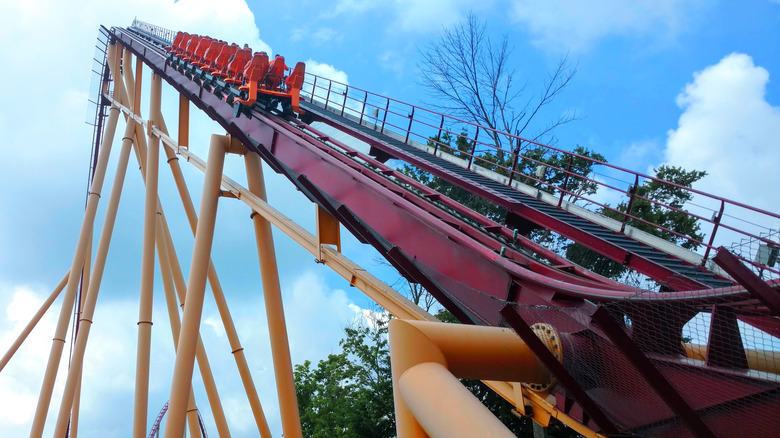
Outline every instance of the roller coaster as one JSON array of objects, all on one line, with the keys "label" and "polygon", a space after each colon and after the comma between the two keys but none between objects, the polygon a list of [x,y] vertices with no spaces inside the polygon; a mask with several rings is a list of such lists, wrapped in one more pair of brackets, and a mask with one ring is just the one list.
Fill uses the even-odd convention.
[{"label": "roller coaster", "polygon": [[[202,371],[207,360],[199,335],[206,281],[214,293],[260,436],[271,435],[210,256],[218,198],[235,197],[250,206],[256,233],[283,430],[287,438],[301,435],[271,230],[275,226],[396,317],[389,325],[398,436],[513,436],[483,407],[474,405],[457,378],[479,378],[542,428],[555,418],[585,436],[772,436],[780,427],[780,271],[777,266],[778,232],[748,224],[778,224],[778,214],[492,129],[308,73],[300,62],[291,70],[278,55],[272,65],[267,54],[216,39],[173,31],[136,20],[130,27],[101,28],[102,70],[91,184],[82,230],[71,270],[0,362],[0,372],[59,293],[66,291],[30,436],[41,437],[76,295],[83,304],[54,436],[67,436],[77,418],[78,404],[74,402],[122,182],[131,150],[136,152],[146,184],[139,335],[133,437],[164,431],[165,437],[206,435],[191,391],[194,363],[198,360],[219,436],[229,436],[228,426],[209,373]],[[151,428],[147,423],[149,351],[155,249],[158,253],[177,352],[169,401]],[[342,228],[376,250],[409,281],[420,284],[463,324],[442,324],[339,252]],[[166,155],[195,237],[188,281],[181,273],[157,192],[160,151]],[[531,238],[536,229],[556,234],[624,267],[657,288],[628,285],[591,272]],[[316,206],[317,232],[310,233],[267,204],[260,161],[286,178]],[[91,269],[85,254],[119,116],[128,120],[99,248]],[[398,163],[410,165],[501,208],[506,215],[500,223],[468,208],[401,172]],[[631,208],[640,201],[699,221],[708,230],[700,241],[648,222]],[[190,104],[204,112],[228,134],[212,136],[208,159],[203,161],[188,149]],[[646,181],[689,193],[702,210],[672,205],[641,196],[636,189]],[[196,213],[178,163],[178,156],[206,173],[200,212]],[[177,138],[171,137],[159,107],[163,81],[180,95]],[[222,166],[227,153],[245,156],[248,189],[222,174]],[[626,208],[620,211],[577,189],[586,183],[622,197]],[[139,115],[142,70],[152,71],[149,119]],[[564,157],[559,167],[524,153],[530,147]],[[613,182],[573,170],[582,161],[604,170]],[[690,244],[682,246],[643,230],[649,226]],[[446,138],[462,137],[470,150],[454,148]],[[592,205],[616,213],[606,216],[594,211]],[[500,153],[510,164],[489,160]]]}]

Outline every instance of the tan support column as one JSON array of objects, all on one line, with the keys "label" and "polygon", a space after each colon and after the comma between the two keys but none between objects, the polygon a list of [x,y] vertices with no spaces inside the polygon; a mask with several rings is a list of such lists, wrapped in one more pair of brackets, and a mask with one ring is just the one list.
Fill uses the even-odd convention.
[{"label": "tan support column", "polygon": [[113,105],[110,110],[102,145],[100,150],[93,180],[90,190],[81,229],[72,264],[60,314],[56,327],[48,361],[34,417],[30,437],[39,438],[42,434],[52,394],[57,371],[65,342],[65,339],[86,254],[86,249],[93,231],[94,221],[105,175],[108,161],[119,115],[119,109]]},{"label": "tan support column", "polygon": [[71,415],[70,430],[68,437],[71,438],[77,438],[78,434],[79,421],[80,401],[81,389],[82,377],[80,372],[78,379]]},{"label": "tan support column", "polygon": [[179,147],[189,147],[189,100],[182,94],[179,95],[179,110],[178,133],[178,143]]},{"label": "tan support column", "polygon": [[[199,336],[196,355],[203,382],[218,432],[221,437],[229,437],[230,433],[227,425],[227,421],[213,376],[205,349]],[[186,288],[181,269],[168,228],[163,209],[158,198],[158,212],[162,220],[164,235],[164,243],[158,240],[157,245],[167,245],[174,281],[181,302],[185,303],[184,296]],[[146,159],[146,137],[143,133],[143,126],[133,123],[136,130],[136,146],[135,150],[141,172],[142,178],[146,179],[146,170],[143,164]],[[160,111],[153,108],[155,123],[160,123],[162,129],[166,129]],[[132,74],[125,78],[132,80]]]},{"label": "tan support column", "polygon": [[[399,391],[408,408],[425,431],[425,436],[446,438],[497,437],[512,438],[516,436],[489,410],[443,365],[433,362],[427,362],[415,366],[406,371],[398,381]],[[399,428],[399,438],[405,438],[412,435],[402,435]]]},{"label": "tan support column", "polygon": [[[198,335],[198,342],[196,352],[196,357],[214,419],[217,430],[220,437],[231,437],[224,412],[205,348],[200,335]],[[166,223],[163,216],[164,237],[165,243],[168,248],[169,258],[169,262],[173,275],[173,281],[176,286],[176,292],[182,307],[186,301],[186,287],[179,262],[176,256],[172,240]],[[177,343],[178,341],[178,331],[177,333]]]},{"label": "tan support column", "polygon": [[38,311],[37,311],[5,354],[0,360],[0,371],[2,371],[18,349],[26,339],[27,337],[62,291],[67,283],[70,274],[66,274],[47,299],[42,304]]},{"label": "tan support column", "polygon": [[[132,60],[133,57],[131,52],[126,47],[123,51],[122,62],[122,70],[124,81],[123,94],[120,99],[134,114],[140,115],[140,108],[135,107],[134,103],[136,94],[136,88],[135,81],[133,77]],[[117,82],[122,82],[118,77]],[[138,89],[140,92],[140,87]]]},{"label": "tan support column", "polygon": [[169,400],[170,402],[164,437],[169,438],[180,438],[183,434],[189,388],[191,384],[198,336],[202,313],[206,282],[206,272],[208,268],[213,239],[217,208],[220,192],[220,183],[224,165],[227,137],[212,135],[199,217],[199,221],[196,234],[181,328]]},{"label": "tan support column", "polygon": [[[138,328],[138,336],[133,435],[136,438],[145,438],[147,429],[147,418],[152,321],[154,276],[155,248],[155,233],[157,218],[158,194],[157,195],[159,163],[159,138],[151,135],[146,156],[146,189],[144,219],[144,230],[142,248],[142,262],[140,302]],[[151,93],[150,104],[152,108],[159,108],[161,99],[161,79],[157,74],[153,74],[151,85]],[[137,69],[135,107],[140,100],[141,67],[140,63]]]},{"label": "tan support column", "polygon": [[70,412],[70,434],[68,434],[68,438],[78,438],[79,434],[79,410],[81,406],[81,373],[79,373],[79,380],[76,384],[76,393],[73,397],[73,407]]},{"label": "tan support column", "polygon": [[[94,236],[91,236],[82,273],[82,278],[81,282],[82,286],[81,297],[78,301],[79,305],[78,315],[78,319],[75,326],[75,330],[73,342],[75,345],[75,337],[77,337],[80,331],[85,303],[89,295],[90,276],[92,252],[94,242]],[[81,388],[81,370],[79,370],[70,415],[70,419],[69,438],[77,438],[78,434]],[[68,372],[72,372],[72,360]]]},{"label": "tan support column", "polygon": [[[177,347],[181,324],[173,282],[171,274],[170,258],[168,252],[168,247],[165,241],[164,232],[163,217],[159,215],[156,232],[158,257],[160,264],[161,275],[163,280],[164,291],[175,351]],[[196,437],[200,435],[198,413],[192,388],[190,386],[190,393],[187,408],[187,421],[190,437]],[[220,438],[224,436],[217,425]]]},{"label": "tan support column", "polygon": [[[284,436],[288,438],[296,438],[302,435],[287,333],[277,265],[273,240],[270,223],[259,214],[252,214],[260,263],[263,291],[268,323],[269,332]],[[267,200],[260,158],[256,153],[246,153],[245,158],[249,191],[262,200]]]},{"label": "tan support column", "polygon": [[133,129],[132,125],[128,123],[122,143],[111,193],[108,203],[103,227],[96,254],[94,268],[89,283],[80,318],[79,329],[63,394],[55,430],[55,436],[66,436],[68,429],[69,411],[77,405],[74,401],[74,395],[79,385],[84,359],[85,350],[90,332],[95,309],[115,222],[122,191],[132,143],[131,138],[127,135],[132,135]]},{"label": "tan support column", "polygon": [[[221,437],[230,437],[230,432],[213,375],[204,346],[199,335],[196,353],[196,357],[217,430]],[[162,220],[163,232],[163,241],[158,240],[156,245],[166,245],[172,271],[174,283],[181,303],[185,302],[186,287],[178,259],[162,208],[158,199],[158,211]],[[145,136],[137,133],[138,140],[136,151],[140,163],[144,162],[146,154]],[[162,115],[158,109],[154,116],[155,122],[160,124],[162,130],[167,132]],[[144,167],[140,165],[143,178],[145,178],[146,172]],[[138,130],[142,128],[137,125]]]},{"label": "tan support column", "polygon": [[[216,271],[210,259],[209,263],[207,277],[212,290],[238,370],[261,438],[270,438],[271,434],[246,358]],[[166,155],[193,233],[195,234],[198,221],[194,206],[175,153],[170,148],[165,148]],[[181,271],[177,260],[172,264],[174,271],[174,280],[177,281],[176,273]],[[167,128],[161,114],[160,116],[161,130],[167,135]],[[183,276],[180,281],[182,287],[177,286],[177,290],[184,291]],[[185,302],[184,298],[180,294],[180,301]],[[219,417],[215,412],[215,420]],[[200,356],[197,363],[201,363]],[[168,244],[172,247],[172,241]]]},{"label": "tan support column", "polygon": [[[133,111],[136,115],[140,115],[141,96],[142,88],[142,79],[143,63],[141,59],[137,57],[136,62],[135,87],[135,95],[132,102],[133,106]],[[152,94],[152,99],[154,99],[154,95]],[[156,106],[159,107],[159,102]]]},{"label": "tan support column", "polygon": [[[196,352],[196,357],[206,392],[219,436],[228,438],[231,437],[224,412],[205,348],[199,334]],[[173,275],[173,281],[180,302],[183,308],[186,296],[186,288],[181,269],[165,219],[163,214],[162,219],[163,234],[164,244],[158,240],[158,245],[167,247],[169,266]],[[176,331],[176,342],[178,342],[179,331]],[[180,325],[177,312],[177,324]],[[188,415],[192,408],[188,406]]]},{"label": "tan support column", "polygon": [[115,99],[119,100],[121,104],[126,101],[125,94],[124,84],[120,75],[121,61],[122,46],[118,41],[114,44],[109,44],[107,51],[107,62],[111,76],[115,80],[111,83],[115,84],[113,94]]}]

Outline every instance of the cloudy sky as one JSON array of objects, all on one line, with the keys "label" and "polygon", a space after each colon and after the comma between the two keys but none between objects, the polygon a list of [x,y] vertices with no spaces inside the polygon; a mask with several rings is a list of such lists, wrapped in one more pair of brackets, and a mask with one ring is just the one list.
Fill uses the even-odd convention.
[{"label": "cloudy sky", "polygon": [[[610,162],[641,171],[666,163],[710,172],[698,187],[774,211],[780,209],[776,175],[780,162],[780,90],[775,79],[780,73],[780,5],[777,1],[641,0],[551,0],[364,0],[278,2],[181,0],[78,1],[30,0],[0,3],[0,79],[5,91],[0,95],[0,353],[4,351],[70,266],[84,207],[91,133],[87,124],[91,61],[98,26],[128,26],[134,17],[166,27],[215,36],[284,54],[289,61],[305,60],[309,69],[356,86],[422,105],[434,99],[419,88],[418,49],[471,11],[488,23],[492,35],[509,34],[515,64],[532,94],[561,57],[567,54],[579,70],[571,87],[553,104],[548,115],[575,110],[584,117],[557,132],[560,147],[586,145],[604,154]],[[131,425],[144,186],[132,158],[87,353],[81,416],[81,436],[126,436]],[[276,241],[294,362],[317,361],[336,348],[343,328],[371,303],[282,235]],[[234,315],[271,428],[278,437],[280,430],[257,260],[248,208],[238,202],[221,200],[214,259]],[[0,430],[9,437],[28,433],[57,315],[50,312],[0,376]],[[214,302],[206,299],[203,332],[234,436],[256,436]],[[161,293],[156,295],[149,417],[153,419],[167,399],[173,347]],[[267,171],[270,202],[312,230],[314,209],[285,181]],[[169,174],[161,172],[161,196],[186,272],[192,241]],[[397,276],[375,263],[372,252],[345,235],[344,252],[391,283]],[[191,150],[205,158],[209,134],[220,131],[203,116],[194,115]],[[183,166],[195,200],[199,199],[202,176],[197,170]],[[231,157],[225,172],[242,181],[243,163]],[[165,108],[172,108],[176,95],[169,89],[163,91]],[[56,413],[61,385],[57,386],[51,411]],[[97,215],[98,228],[103,219],[105,201]],[[169,112],[168,126],[175,126],[175,112]],[[109,172],[104,193],[109,191],[113,172]],[[195,396],[205,404],[202,391]]]}]

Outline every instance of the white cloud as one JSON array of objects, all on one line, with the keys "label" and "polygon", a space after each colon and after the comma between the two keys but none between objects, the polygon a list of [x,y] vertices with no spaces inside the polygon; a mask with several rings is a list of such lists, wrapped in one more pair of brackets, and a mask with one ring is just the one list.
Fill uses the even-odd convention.
[{"label": "white cloud", "polygon": [[[229,0],[218,4],[202,0],[160,1],[142,0],[114,2],[109,6],[99,0],[86,0],[78,3],[49,0],[36,0],[28,2],[0,2],[0,56],[5,66],[0,72],[0,82],[12,84],[24,77],[25,91],[0,94],[0,186],[17,188],[0,193],[0,202],[5,210],[0,215],[0,246],[0,275],[34,270],[39,264],[41,275],[52,269],[64,273],[73,241],[69,235],[65,238],[54,230],[77,230],[80,216],[71,214],[83,209],[92,128],[85,124],[90,75],[95,44],[99,26],[129,26],[135,17],[163,26],[209,34],[233,41],[248,42],[256,49],[269,47],[261,39],[252,14],[243,0]],[[202,125],[194,123],[197,115],[193,115],[193,138]],[[59,227],[51,227],[51,218],[61,218]],[[173,93],[166,89],[163,100],[172,100]],[[22,248],[26,249],[15,254],[5,248]],[[121,139],[123,127],[121,123],[116,138]],[[21,264],[26,266],[22,269],[14,269]],[[175,122],[168,121],[175,130]],[[54,265],[53,260],[63,263]]]},{"label": "white cloud", "polygon": [[174,2],[167,1],[162,3],[158,10],[145,19],[142,15],[137,15],[139,19],[172,29],[184,30],[190,33],[204,34],[242,45],[246,43],[256,51],[265,51],[269,53],[273,53],[270,46],[260,38],[259,31],[255,23],[255,18],[245,0],[225,0],[218,3],[208,0],[182,0]]},{"label": "white cloud", "polygon": [[339,82],[343,84],[349,84],[347,73],[337,69],[332,65],[315,61],[312,59],[308,59],[305,63],[307,72],[319,76]]},{"label": "white cloud", "polygon": [[669,131],[665,153],[665,162],[690,168],[705,170],[710,174],[699,185],[714,193],[775,211],[780,203],[780,193],[772,189],[777,186],[777,170],[780,166],[780,156],[777,152],[778,142],[780,138],[780,108],[767,102],[765,96],[769,73],[766,69],[755,65],[748,55],[735,53],[727,56],[716,64],[694,74],[694,79],[677,98],[677,103],[683,110],[677,128]]},{"label": "white cloud", "polygon": [[312,35],[315,44],[324,44],[329,42],[338,41],[342,40],[342,35],[334,29],[327,27],[323,27],[318,29]]},{"label": "white cloud", "polygon": [[290,30],[288,38],[289,38],[290,42],[297,42],[302,41],[307,34],[307,32],[306,28],[302,27],[298,27]]},{"label": "white cloud", "polygon": [[[339,110],[346,104],[345,114],[355,117],[359,117],[364,108],[364,92],[353,87],[348,88],[349,82],[347,73],[336,68],[333,65],[322,63],[309,59],[305,63],[307,72],[334,81],[330,84],[326,81],[318,81],[315,96],[319,102],[323,104],[327,101],[329,107]],[[337,139],[353,146],[362,143],[335,129],[330,129],[317,124],[317,128]],[[305,84],[302,90],[304,94],[311,94],[314,83],[310,84]],[[370,105],[366,111],[370,112]]]},{"label": "white cloud", "polygon": [[340,42],[343,40],[343,34],[337,30],[329,27],[321,27],[312,33],[305,27],[299,27],[290,30],[288,37],[290,42],[298,42],[302,41],[306,38],[307,43],[319,46],[329,43]]},{"label": "white cloud", "polygon": [[636,0],[632,1],[612,0],[592,0],[588,1],[572,0],[519,0],[514,2],[511,13],[515,20],[527,26],[536,44],[546,48],[579,51],[586,50],[602,39],[614,36],[629,36],[646,35],[668,37],[677,33],[685,23],[687,8],[696,1],[684,0]]},{"label": "white cloud", "polygon": [[[104,299],[98,302],[86,355],[80,416],[81,434],[86,437],[123,436],[132,421],[132,411],[125,408],[133,403],[138,309],[137,301]],[[312,271],[303,271],[298,277],[281,281],[293,364],[309,360],[315,363],[330,354],[344,335],[343,328],[372,313],[353,304],[343,290],[330,290],[324,284],[324,278]],[[6,436],[23,436],[29,432],[59,308],[58,301],[46,315],[0,375],[0,428]],[[275,436],[281,431],[265,314],[262,296],[256,295],[230,307],[270,426]],[[209,313],[214,311],[212,300],[207,296],[204,325],[201,332],[229,422],[235,436],[255,436],[256,431],[224,332],[221,320]],[[152,335],[152,367],[150,381],[150,422],[167,398],[174,358],[172,337],[164,304],[158,300],[155,305]],[[0,305],[6,317],[0,320],[0,352],[4,353],[49,292],[24,286],[9,287],[0,284]],[[56,419],[67,368],[67,345],[47,420],[47,430],[50,434]],[[196,398],[201,404],[209,431],[214,429],[197,368],[195,372]]]},{"label": "white cloud", "polygon": [[[106,302],[96,313],[82,381],[81,428],[82,436],[122,436],[122,428],[132,420],[124,417],[120,420],[110,411],[128,400],[131,405],[135,374],[135,347],[137,306],[124,302]],[[51,339],[59,311],[58,300],[38,324],[0,375],[0,428],[5,436],[23,436],[29,432],[52,342]],[[14,286],[0,285],[2,296],[10,299],[0,301],[8,317],[0,322],[0,350],[4,353],[43,301],[50,291],[34,289],[26,286]],[[44,435],[52,433],[62,395],[68,363],[67,345],[60,364]],[[154,339],[156,345],[151,352],[159,371],[172,367],[172,361],[161,360],[164,352],[172,358],[172,346],[170,334],[164,342],[158,342],[165,332],[159,330]],[[164,371],[153,373],[152,388],[166,375]],[[111,433],[101,433],[96,431],[104,428],[107,424],[114,424]]]},{"label": "white cloud", "polygon": [[[315,96],[323,103],[327,100],[330,105],[342,106],[346,100],[347,107],[359,112],[363,103],[351,98],[347,100],[345,95],[348,91],[345,86],[349,84],[348,76],[346,72],[339,70],[332,65],[315,61],[309,58],[305,63],[307,72],[336,82],[330,84],[321,81],[316,84]],[[313,84],[305,84],[303,88],[303,93],[311,93]],[[349,97],[353,97],[351,92]]]},{"label": "white cloud", "polygon": [[211,328],[217,337],[223,337],[225,334],[225,330],[220,319],[218,315],[210,315],[208,316],[204,316],[202,322],[203,325]]},{"label": "white cloud", "polygon": [[[12,431],[27,432],[23,427],[31,421],[37,401],[37,388],[27,384],[42,375],[51,343],[51,336],[54,326],[54,317],[47,317],[40,324],[39,328],[31,333],[26,342],[0,375],[0,423],[5,434],[15,435]],[[43,301],[29,286],[1,287],[3,298],[10,298],[10,302],[3,301],[5,309],[5,321],[0,321],[0,350],[3,356]]]},{"label": "white cloud", "polygon": [[351,307],[345,291],[339,290],[328,291],[322,278],[312,271],[304,271],[294,282],[289,292],[288,299],[289,305],[286,305],[285,310],[291,342],[291,352],[294,363],[300,363],[306,360],[315,360],[323,357],[338,345],[338,341],[343,337],[343,327],[351,323],[362,309]]},{"label": "white cloud", "polygon": [[348,306],[358,317],[356,324],[360,325],[364,325],[373,329],[375,329],[381,326],[387,326],[390,319],[390,314],[383,310],[378,310],[364,309],[352,304]]},{"label": "white cloud", "polygon": [[394,72],[396,75],[401,76],[406,68],[406,57],[397,51],[393,50],[388,50],[381,54],[378,58],[382,67],[387,70]]},{"label": "white cloud", "polygon": [[[653,139],[647,139],[631,143],[628,147],[622,149],[618,158],[616,161],[617,165],[630,169],[636,169],[649,162],[657,162],[661,157],[663,153],[663,146],[660,141]],[[650,166],[642,172],[650,175],[654,175],[653,166]],[[630,184],[634,184],[631,180]]]},{"label": "white cloud", "polygon": [[378,0],[337,0],[335,6],[323,13],[323,17],[330,18],[348,14],[360,14],[377,8],[383,5],[383,2]]},{"label": "white cloud", "polygon": [[470,0],[394,0],[393,4],[398,15],[398,24],[402,30],[414,32],[431,32],[438,33],[442,27],[447,27],[461,19],[464,13],[470,9],[480,9],[493,2],[489,0],[480,1]]},{"label": "white cloud", "polygon": [[[666,163],[690,169],[705,170],[709,174],[694,186],[698,189],[777,213],[780,202],[780,194],[777,190],[777,170],[780,166],[778,143],[780,136],[780,107],[772,106],[766,99],[766,88],[769,81],[769,71],[754,64],[752,58],[744,54],[734,53],[725,57],[716,64],[694,73],[694,77],[677,98],[677,104],[683,110],[677,128],[669,131],[664,156]],[[779,221],[760,217],[728,206],[725,213],[775,229],[780,225]],[[734,227],[748,227],[745,223],[733,222]],[[700,204],[706,201],[701,198],[696,198]],[[718,205],[710,205],[714,210]]]}]

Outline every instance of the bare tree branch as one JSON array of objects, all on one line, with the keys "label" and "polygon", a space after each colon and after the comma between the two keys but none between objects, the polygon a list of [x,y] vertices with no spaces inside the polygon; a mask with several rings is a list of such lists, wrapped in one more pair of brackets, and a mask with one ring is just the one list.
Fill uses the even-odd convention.
[{"label": "bare tree branch", "polygon": [[[513,68],[511,58],[512,51],[507,34],[497,41],[492,40],[488,34],[486,25],[471,12],[463,21],[449,29],[444,30],[439,39],[420,49],[421,61],[418,66],[421,71],[421,83],[436,100],[435,107],[454,116],[495,130],[487,130],[493,144],[500,149],[514,150],[516,141],[502,132],[523,135],[530,126],[538,125],[536,119],[542,109],[548,105],[570,84],[576,72],[576,68],[570,65],[568,54],[562,57],[544,82],[538,96],[524,99],[527,94],[527,82],[519,85],[516,79],[517,71]],[[577,113],[567,112],[538,130],[530,139],[536,140],[549,136],[557,127],[578,119]]]}]

